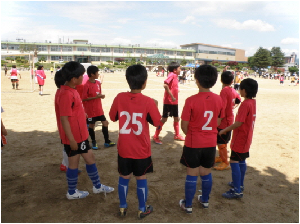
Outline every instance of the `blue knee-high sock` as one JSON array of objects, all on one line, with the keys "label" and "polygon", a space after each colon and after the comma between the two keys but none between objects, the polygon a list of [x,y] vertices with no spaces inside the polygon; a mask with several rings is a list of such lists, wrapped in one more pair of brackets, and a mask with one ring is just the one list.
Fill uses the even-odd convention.
[{"label": "blue knee-high sock", "polygon": [[244,180],[245,174],[247,169],[246,160],[242,161],[239,161],[239,164],[241,176],[241,186],[244,186]]},{"label": "blue knee-high sock", "polygon": [[242,192],[241,191],[240,187],[241,185],[241,175],[239,163],[230,163],[230,164],[232,171],[232,178],[234,186],[235,191],[238,193]]},{"label": "blue knee-high sock", "polygon": [[137,180],[137,193],[139,204],[139,210],[143,212],[145,212],[146,203],[147,199],[148,191],[147,183],[147,179],[142,179],[144,180]]},{"label": "blue knee-high sock", "polygon": [[86,164],[86,170],[88,174],[88,175],[92,181],[94,187],[95,186],[97,189],[101,187],[100,178],[98,174],[98,171],[95,163],[90,165]]},{"label": "blue knee-high sock", "polygon": [[211,173],[209,174],[204,176],[200,176],[202,181],[202,198],[203,202],[208,202],[210,193],[212,188],[212,177]]},{"label": "blue knee-high sock", "polygon": [[120,203],[120,208],[127,208],[127,204],[126,199],[127,198],[128,190],[129,179],[125,179],[121,177],[119,177],[118,192]]},{"label": "blue knee-high sock", "polygon": [[197,181],[198,176],[192,176],[188,175],[186,176],[185,187],[185,201],[186,199],[185,206],[187,207],[191,207],[192,205],[192,201],[194,197],[196,191]]},{"label": "blue knee-high sock", "polygon": [[73,169],[68,168],[66,173],[66,177],[68,185],[68,192],[70,195],[74,194],[77,186],[78,176],[78,169],[79,168]]}]

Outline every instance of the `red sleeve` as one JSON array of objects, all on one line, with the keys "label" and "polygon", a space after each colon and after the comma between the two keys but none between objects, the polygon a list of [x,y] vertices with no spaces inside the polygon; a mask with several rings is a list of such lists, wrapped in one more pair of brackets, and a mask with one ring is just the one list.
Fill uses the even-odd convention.
[{"label": "red sleeve", "polygon": [[247,105],[244,103],[242,103],[239,108],[238,110],[238,114],[236,116],[236,120],[234,121],[242,122],[244,123],[246,119],[248,112],[249,112],[248,109]]},{"label": "red sleeve", "polygon": [[117,113],[118,115],[118,112],[117,104],[118,98],[117,100],[118,96],[116,96],[110,109],[109,115],[111,120],[112,121],[114,122],[118,120]]},{"label": "red sleeve", "polygon": [[156,127],[160,124],[161,116],[159,111],[153,99],[150,99],[149,108],[149,113],[151,118],[153,122],[153,125]]},{"label": "red sleeve", "polygon": [[190,121],[191,113],[190,103],[189,99],[190,98],[186,99],[185,104],[183,108],[182,115],[181,114],[181,119],[185,121]]},{"label": "red sleeve", "polygon": [[[224,118],[225,116],[225,107],[227,106],[222,105],[221,108],[220,113],[218,118]],[[222,104],[222,101],[221,102]]]},{"label": "red sleeve", "polygon": [[166,80],[164,80],[165,85],[166,84],[170,84],[170,83],[173,79],[174,75],[173,77],[173,74],[172,74],[168,76]]},{"label": "red sleeve", "polygon": [[226,109],[228,97],[228,93],[222,90],[220,94],[220,98],[221,97],[224,110]]},{"label": "red sleeve", "polygon": [[88,98],[89,86],[86,84],[84,84],[82,90],[82,99],[87,99]]},{"label": "red sleeve", "polygon": [[61,95],[60,94],[59,107],[59,112],[60,116],[71,116],[73,115],[72,110],[72,106],[74,102],[74,97],[69,95],[68,93],[67,95],[65,91],[65,94]]}]

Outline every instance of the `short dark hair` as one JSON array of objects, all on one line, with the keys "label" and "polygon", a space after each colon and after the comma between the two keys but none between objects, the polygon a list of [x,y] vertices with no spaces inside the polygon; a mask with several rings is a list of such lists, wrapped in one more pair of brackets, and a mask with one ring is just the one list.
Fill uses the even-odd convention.
[{"label": "short dark hair", "polygon": [[215,84],[217,80],[218,75],[217,70],[216,68],[210,65],[202,65],[198,67],[195,72],[195,79],[197,79],[200,85],[204,88],[210,88],[215,85]]},{"label": "short dark hair", "polygon": [[92,74],[97,74],[95,73],[99,71],[99,70],[97,66],[92,65],[87,68],[87,73],[90,78]]},{"label": "short dark hair", "polygon": [[252,99],[252,98],[256,97],[256,95],[258,91],[258,85],[257,81],[251,78],[246,78],[248,79],[243,79],[240,84],[240,90],[244,90],[245,88],[246,96],[248,99]]},{"label": "short dark hair", "polygon": [[12,65],[12,68],[16,68],[16,65]]},{"label": "short dark hair", "polygon": [[54,78],[55,83],[58,89],[59,88],[60,88],[61,85],[64,85],[65,81],[66,81],[65,78],[62,73],[62,70],[60,70],[56,72]]},{"label": "short dark hair", "polygon": [[180,64],[176,62],[171,62],[168,66],[167,68],[169,72],[173,72],[174,70],[175,69],[176,69],[181,66],[180,65]]},{"label": "short dark hair", "polygon": [[126,71],[126,79],[130,87],[130,89],[142,89],[143,84],[144,84],[147,79],[148,73],[147,75],[147,71],[145,67],[141,65],[131,65],[133,66],[129,66]]},{"label": "short dark hair", "polygon": [[84,66],[78,62],[74,61],[70,61],[65,64],[62,69],[62,73],[66,81],[70,81],[73,78],[78,78],[84,74],[85,70]]},{"label": "short dark hair", "polygon": [[224,71],[221,75],[221,81],[222,83],[227,85],[231,84],[232,80],[233,82],[234,76],[232,73],[233,72],[228,71]]},{"label": "short dark hair", "polygon": [[44,65],[39,65],[37,68],[37,70],[42,70],[43,66]]}]

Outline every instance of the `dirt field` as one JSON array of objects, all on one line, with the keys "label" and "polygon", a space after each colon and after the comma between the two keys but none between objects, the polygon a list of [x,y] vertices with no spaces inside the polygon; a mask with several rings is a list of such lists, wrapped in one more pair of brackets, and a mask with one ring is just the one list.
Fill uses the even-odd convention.
[{"label": "dirt field", "polygon": [[[257,98],[257,115],[252,146],[250,152],[250,157],[247,161],[248,167],[245,179],[245,188],[243,200],[229,200],[222,198],[221,194],[228,190],[227,182],[231,181],[231,170],[223,171],[212,171],[213,179],[213,187],[211,192],[209,209],[205,210],[200,207],[196,200],[196,194],[193,203],[193,215],[188,215],[180,210],[178,203],[180,199],[184,198],[185,168],[179,161],[182,151],[183,142],[174,142],[173,137],[173,119],[168,120],[161,133],[163,145],[157,145],[152,142],[152,156],[154,164],[154,173],[148,175],[149,196],[148,201],[154,208],[153,214],[140,221],[136,217],[138,205],[135,178],[130,181],[128,197],[129,210],[126,219],[120,219],[117,215],[119,203],[117,189],[118,183],[117,160],[117,147],[103,148],[103,137],[100,124],[96,128],[96,139],[101,148],[94,152],[102,184],[114,186],[115,191],[105,197],[103,194],[97,195],[92,194],[92,184],[86,172],[83,158],[78,168],[84,172],[79,176],[78,189],[87,190],[91,193],[87,198],[80,200],[67,200],[66,196],[67,188],[65,173],[60,171],[59,167],[62,159],[62,147],[56,125],[54,109],[54,99],[56,88],[50,72],[46,72],[47,77],[44,88],[44,96],[39,96],[37,90],[32,93],[17,93],[11,89],[10,80],[1,72],[1,105],[5,111],[1,116],[8,131],[8,144],[3,148],[1,156],[1,222],[8,222],[125,222],[131,223],[142,222],[160,223],[197,222],[215,223],[224,222],[253,222],[257,223],[266,222],[299,222],[299,86],[288,86],[289,81],[287,79],[284,86],[279,86],[279,81],[258,79],[259,87]],[[123,72],[113,74],[105,74],[103,88],[106,97],[102,102],[107,119],[112,100],[118,93],[129,89]],[[156,77],[154,73],[149,73],[148,83],[144,94],[159,100],[159,109],[162,113],[163,83],[164,78]],[[187,97],[197,92],[196,84],[192,83],[188,85],[180,85],[179,102],[180,113]],[[118,123],[109,122],[110,140],[117,142],[118,136]],[[29,72],[22,72],[22,78],[20,82],[20,88],[24,90],[29,81]],[[216,93],[220,93],[221,85],[219,78],[212,91]],[[150,131],[152,136],[156,130],[152,125]],[[198,177],[197,191],[202,184]]]}]

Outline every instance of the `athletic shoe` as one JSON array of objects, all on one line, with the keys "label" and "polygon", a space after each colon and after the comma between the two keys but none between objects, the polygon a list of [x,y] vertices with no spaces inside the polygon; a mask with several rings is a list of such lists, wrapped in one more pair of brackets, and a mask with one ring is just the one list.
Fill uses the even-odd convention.
[{"label": "athletic shoe", "polygon": [[192,207],[186,207],[185,205],[186,201],[183,199],[182,198],[179,202],[179,205],[183,211],[184,210],[187,214],[191,214],[192,212]]},{"label": "athletic shoe", "polygon": [[231,168],[230,165],[231,164],[227,164],[223,162],[220,163],[220,164],[214,167],[214,169],[221,171],[223,170],[227,170]]},{"label": "athletic shoe", "polygon": [[124,217],[126,216],[127,212],[127,208],[119,208],[119,216]]},{"label": "athletic shoe", "polygon": [[89,194],[89,192],[87,191],[80,191],[77,189],[76,189],[74,194],[70,195],[71,194],[67,193],[66,196],[69,200],[75,199],[79,199],[87,197]]},{"label": "athletic shoe", "polygon": [[106,193],[110,193],[114,191],[114,189],[115,188],[111,187],[101,184],[101,187],[99,188],[95,188],[97,187],[93,186],[93,193],[97,194],[100,193],[104,193],[106,197]]},{"label": "athletic shoe", "polygon": [[[228,185],[233,188],[234,188],[234,183],[233,182],[229,182]],[[243,192],[244,190],[244,186],[240,186],[241,191]]]},{"label": "athletic shoe", "polygon": [[112,142],[108,143],[104,143],[104,146],[107,147],[111,147],[116,145],[116,143]]},{"label": "athletic shoe", "polygon": [[159,138],[160,137],[154,136],[153,135],[153,140],[156,144],[160,144],[161,146],[162,143]]},{"label": "athletic shoe", "polygon": [[145,211],[146,212],[143,212],[139,210],[138,213],[138,218],[140,219],[145,218],[145,217],[153,212],[153,207],[151,205],[147,205]]},{"label": "athletic shoe", "polygon": [[96,141],[92,141],[92,149],[97,150],[98,148]]},{"label": "athletic shoe", "polygon": [[223,197],[229,199],[238,199],[243,197],[243,193],[242,192],[240,193],[235,192],[235,190],[233,189],[231,189],[225,193],[222,194]]},{"label": "athletic shoe", "polygon": [[209,202],[208,201],[206,202],[202,201],[202,195],[198,195],[198,200],[200,204],[201,204],[203,208],[207,209],[209,206]]},{"label": "athletic shoe", "polygon": [[215,157],[215,163],[221,163],[222,161],[221,157],[217,156],[219,157]]},{"label": "athletic shoe", "polygon": [[67,167],[62,164],[60,166],[60,170],[63,171],[67,172],[65,171],[67,171]]},{"label": "athletic shoe", "polygon": [[180,135],[175,135],[174,138],[174,140],[185,141],[185,137],[184,137]]}]

